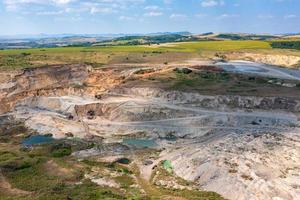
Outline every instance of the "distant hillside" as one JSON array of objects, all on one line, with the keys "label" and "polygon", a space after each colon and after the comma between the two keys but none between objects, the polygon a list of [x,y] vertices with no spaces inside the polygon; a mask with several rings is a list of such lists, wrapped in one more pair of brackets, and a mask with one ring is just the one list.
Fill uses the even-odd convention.
[{"label": "distant hillside", "polygon": [[177,42],[197,41],[199,39],[191,35],[170,34],[169,34],[165,35],[161,35],[145,36],[130,36],[122,37],[110,40],[109,40],[94,44],[93,46],[108,46],[127,45],[147,45],[164,43]]},{"label": "distant hillside", "polygon": [[216,38],[222,39],[237,40],[267,40],[279,38],[278,36],[268,35],[264,35],[248,34],[218,34],[220,35],[216,35]]},{"label": "distant hillside", "polygon": [[33,35],[27,35],[5,36],[0,36],[0,49],[21,48],[45,48],[50,47],[73,46],[88,46],[99,45],[103,46],[122,45],[129,45],[148,44],[169,42],[186,41],[191,41],[192,37],[190,32],[157,32],[159,33],[139,34],[81,34],[65,34],[49,35],[45,34]]},{"label": "distant hillside", "polygon": [[59,37],[39,38],[35,38],[13,39],[3,38],[5,39],[0,39],[0,47],[1,49],[20,48],[42,48],[57,47],[75,45],[85,46],[89,46],[94,43],[110,39],[112,38],[104,37],[97,37],[77,36],[67,36],[65,37]]},{"label": "distant hillside", "polygon": [[[192,34],[189,32],[157,32],[159,33],[139,34],[85,34],[81,35],[77,34],[71,35],[73,34],[48,35],[44,34],[36,35],[36,39],[34,36],[19,36],[15,38],[12,36],[4,36],[0,37],[0,49],[9,49],[14,48],[14,49],[37,48],[59,47],[74,46],[105,46],[136,45],[148,45],[166,43],[200,41],[212,41],[235,40],[256,40],[273,41],[275,42],[279,40],[290,41],[300,41],[300,35],[296,34],[275,35],[230,33],[220,33],[218,34],[211,32],[200,34]],[[291,44],[289,43],[285,45],[280,45],[283,49],[291,46]],[[280,48],[276,46],[275,48]],[[273,44],[278,45],[280,44]]]},{"label": "distant hillside", "polygon": [[281,37],[273,35],[254,34],[248,34],[230,33],[219,33],[219,34],[211,32],[207,32],[209,33],[205,33],[194,36],[201,39],[216,40],[269,40],[278,39]]}]

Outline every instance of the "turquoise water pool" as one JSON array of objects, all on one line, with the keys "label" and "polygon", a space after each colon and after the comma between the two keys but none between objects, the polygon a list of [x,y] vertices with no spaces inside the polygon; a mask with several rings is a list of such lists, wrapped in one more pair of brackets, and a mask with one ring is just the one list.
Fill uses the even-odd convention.
[{"label": "turquoise water pool", "polygon": [[31,136],[27,138],[22,141],[22,145],[27,146],[39,145],[44,144],[50,143],[54,141],[54,139],[52,137],[40,135],[33,135],[35,136]]},{"label": "turquoise water pool", "polygon": [[154,148],[158,146],[158,144],[154,141],[156,140],[150,139],[124,139],[123,142],[123,144],[130,145],[128,146],[133,146],[137,148]]}]

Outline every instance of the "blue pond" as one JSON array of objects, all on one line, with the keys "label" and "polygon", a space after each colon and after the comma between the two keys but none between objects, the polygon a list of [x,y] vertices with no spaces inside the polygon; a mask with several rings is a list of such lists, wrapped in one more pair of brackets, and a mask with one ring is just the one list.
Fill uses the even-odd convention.
[{"label": "blue pond", "polygon": [[137,148],[154,148],[158,146],[158,144],[154,141],[156,140],[148,139],[124,139],[123,142],[123,144],[130,145],[128,146],[133,146]]},{"label": "blue pond", "polygon": [[39,145],[44,144],[50,143],[54,141],[54,139],[52,137],[40,135],[33,135],[35,136],[31,136],[27,138],[22,141],[22,145],[27,146]]}]

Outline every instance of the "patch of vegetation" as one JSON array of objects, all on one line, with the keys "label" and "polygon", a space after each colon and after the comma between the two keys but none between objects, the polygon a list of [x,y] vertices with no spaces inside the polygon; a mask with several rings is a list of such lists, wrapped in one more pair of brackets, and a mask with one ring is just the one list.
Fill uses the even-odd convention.
[{"label": "patch of vegetation", "polygon": [[72,151],[70,148],[61,148],[63,149],[58,149],[53,151],[52,154],[53,157],[63,157],[71,155]]},{"label": "patch of vegetation", "polygon": [[64,143],[60,143],[58,144],[57,144],[51,147],[52,148],[51,151],[51,155],[54,157],[58,157],[56,158],[63,157],[71,155],[72,151],[71,146]]},{"label": "patch of vegetation", "polygon": [[128,175],[124,174],[124,175],[119,176],[115,178],[116,181],[121,184],[121,187],[127,189],[125,188],[129,188],[131,185],[135,184],[135,182],[133,178]]},{"label": "patch of vegetation", "polygon": [[[263,97],[272,96],[282,96],[284,95],[288,97],[299,98],[300,90],[296,89],[299,87],[292,88],[288,88],[281,85],[274,84],[269,82],[270,78],[260,77],[255,77],[242,74],[234,74],[222,71],[206,69],[202,69],[201,71],[194,71],[189,74],[178,73],[173,71],[165,71],[160,73],[158,72],[153,75],[148,76],[137,80],[128,80],[127,84],[130,85],[138,85],[136,84],[145,85],[148,87],[157,87],[172,91],[198,92],[204,95],[230,95],[253,96],[259,96]],[[298,84],[298,81],[289,81],[288,83],[294,84]]]},{"label": "patch of vegetation", "polygon": [[[67,157],[61,158],[63,156],[69,155],[72,149],[70,144],[63,142],[53,144],[41,145],[30,148],[25,148],[20,146],[20,143],[29,131],[23,127],[21,123],[14,122],[1,118],[0,125],[0,134],[3,139],[0,144],[0,172],[5,178],[11,186],[13,188],[25,192],[19,194],[16,192],[12,193],[8,192],[4,189],[0,188],[0,199],[7,200],[38,200],[45,199],[49,200],[66,199],[88,199],[92,200],[97,199],[126,199],[125,195],[121,192],[110,188],[100,187],[95,184],[83,179],[83,168],[77,166],[73,164],[72,158]],[[22,133],[23,137],[18,136]],[[55,160],[52,159],[54,155]],[[74,184],[80,182],[82,183],[78,184]]]},{"label": "patch of vegetation", "polygon": [[31,67],[32,65],[30,61],[29,55],[25,57],[24,54],[28,54],[27,55],[30,53],[20,53],[22,54],[12,55],[4,56],[0,56],[0,68],[1,70],[4,66],[8,66],[12,69],[25,68]]},{"label": "patch of vegetation", "polygon": [[288,49],[293,49],[300,50],[300,41],[275,41],[277,42],[272,42],[271,44],[272,48]]},{"label": "patch of vegetation", "polygon": [[174,69],[175,72],[181,74],[189,74],[193,72],[191,69],[187,68],[178,68]]},{"label": "patch of vegetation", "polygon": [[5,171],[13,171],[29,168],[34,165],[40,161],[41,160],[37,158],[33,158],[11,151],[0,151],[0,168],[1,168]]},{"label": "patch of vegetation", "polygon": [[0,117],[0,142],[5,143],[15,143],[19,142],[21,136],[25,137],[29,135],[28,130],[24,125],[22,122],[14,121],[10,121],[6,119],[4,118],[6,117]]},{"label": "patch of vegetation", "polygon": [[182,89],[187,87],[195,89],[208,86],[208,84],[214,84],[223,83],[229,81],[230,77],[230,76],[228,73],[224,72],[217,73],[213,72],[205,72],[201,73],[193,73],[191,74],[177,73],[177,76],[176,81],[173,86],[174,89]]}]

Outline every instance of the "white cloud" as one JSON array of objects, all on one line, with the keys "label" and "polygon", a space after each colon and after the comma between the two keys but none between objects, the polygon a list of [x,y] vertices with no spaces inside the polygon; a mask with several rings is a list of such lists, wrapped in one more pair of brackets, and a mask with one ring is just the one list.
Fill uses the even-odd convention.
[{"label": "white cloud", "polygon": [[201,5],[203,7],[210,7],[221,6],[225,4],[226,3],[222,0],[202,0]]},{"label": "white cloud", "polygon": [[147,6],[143,9],[148,10],[155,11],[156,10],[160,10],[160,7],[155,5],[150,5],[148,6]]},{"label": "white cloud", "polygon": [[273,15],[267,14],[263,14],[256,16],[260,19],[272,19],[275,17]]},{"label": "white cloud", "polygon": [[217,17],[217,19],[222,19],[233,18],[237,18],[240,16],[237,14],[230,14],[224,13],[226,14],[223,14]]},{"label": "white cloud", "polygon": [[109,7],[103,8],[97,7],[93,7],[90,9],[90,13],[93,14],[100,13],[104,14],[116,12],[111,8],[107,8]]},{"label": "white cloud", "polygon": [[121,16],[120,15],[119,20],[124,21],[130,21],[135,19],[133,17],[125,16]]},{"label": "white cloud", "polygon": [[144,16],[151,17],[155,17],[163,15],[163,13],[161,12],[156,12],[152,11],[152,12],[145,13]]},{"label": "white cloud", "polygon": [[63,8],[68,9],[68,13],[75,12],[88,12],[92,14],[99,13],[114,13],[128,8],[135,5],[142,4],[146,1],[144,0],[3,0],[3,3],[7,11],[18,11],[35,12],[35,10],[40,10],[51,11],[55,9],[60,10]]},{"label": "white cloud", "polygon": [[183,14],[177,14],[175,13],[170,15],[170,19],[175,20],[186,20],[188,18],[187,15]]},{"label": "white cloud", "polygon": [[56,15],[60,15],[64,13],[65,12],[61,10],[59,11],[46,11],[38,12],[35,14],[42,16],[49,16]]},{"label": "white cloud", "polygon": [[293,14],[288,14],[290,15],[285,15],[284,18],[287,19],[297,18],[297,16]]},{"label": "white cloud", "polygon": [[199,18],[203,18],[207,16],[207,14],[199,13],[194,15],[196,16],[195,17]]},{"label": "white cloud", "polygon": [[73,1],[75,0],[52,0],[54,3],[59,4],[68,4],[72,2]]}]

